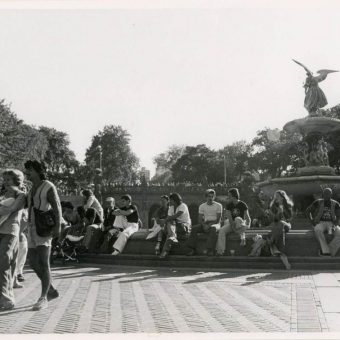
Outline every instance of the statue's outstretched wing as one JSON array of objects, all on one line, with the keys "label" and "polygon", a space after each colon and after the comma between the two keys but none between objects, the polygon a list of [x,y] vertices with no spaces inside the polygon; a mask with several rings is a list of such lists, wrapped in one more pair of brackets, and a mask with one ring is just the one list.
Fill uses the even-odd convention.
[{"label": "statue's outstretched wing", "polygon": [[305,66],[301,63],[293,59],[292,59],[294,62],[303,67],[308,74],[308,75],[312,75],[312,72]]},{"label": "statue's outstretched wing", "polygon": [[323,69],[316,72],[319,74],[319,75],[315,77],[315,81],[316,79],[319,83],[320,82],[326,79],[327,75],[330,73],[338,72],[339,71],[331,70]]},{"label": "statue's outstretched wing", "polygon": [[331,70],[323,69],[316,72],[321,75],[328,75],[329,73],[340,72],[336,70]]}]

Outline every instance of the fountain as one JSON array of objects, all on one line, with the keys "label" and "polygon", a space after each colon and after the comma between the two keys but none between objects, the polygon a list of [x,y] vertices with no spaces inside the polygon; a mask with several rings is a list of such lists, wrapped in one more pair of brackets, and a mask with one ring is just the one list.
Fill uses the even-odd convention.
[{"label": "fountain", "polygon": [[340,197],[340,176],[336,175],[334,168],[329,165],[328,155],[331,145],[324,140],[331,134],[340,131],[340,120],[336,118],[324,116],[324,111],[320,109],[328,104],[325,95],[318,85],[318,83],[325,79],[329,73],[338,71],[324,70],[317,71],[319,75],[315,76],[302,64],[294,60],[306,70],[307,74],[307,78],[305,84],[305,100],[304,105],[309,113],[307,117],[291,121],[285,124],[283,129],[288,135],[292,137],[300,136],[300,158],[302,162],[302,166],[297,170],[293,177],[283,177],[270,179],[258,184],[265,195],[271,197],[275,191],[279,189],[284,190],[293,198],[296,208],[302,212],[314,199],[316,195],[320,195],[322,188],[328,187],[332,188],[335,195]]}]

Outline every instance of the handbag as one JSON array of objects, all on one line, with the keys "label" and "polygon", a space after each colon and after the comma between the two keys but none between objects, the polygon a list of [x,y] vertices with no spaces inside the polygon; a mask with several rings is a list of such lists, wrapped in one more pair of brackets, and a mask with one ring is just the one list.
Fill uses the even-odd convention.
[{"label": "handbag", "polygon": [[[33,206],[33,210],[34,214],[36,230],[38,236],[43,237],[47,237],[52,236],[52,231],[55,226],[55,215],[53,210],[51,209],[47,211],[41,211],[43,210],[38,209]],[[42,187],[40,191],[39,198],[39,208],[41,207],[41,194],[43,187]],[[31,204],[34,205],[33,196],[32,194],[31,199]]]}]

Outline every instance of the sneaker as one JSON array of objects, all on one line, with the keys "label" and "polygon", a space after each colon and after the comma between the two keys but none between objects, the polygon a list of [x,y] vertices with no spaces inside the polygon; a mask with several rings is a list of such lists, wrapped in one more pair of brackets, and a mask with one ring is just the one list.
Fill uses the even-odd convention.
[{"label": "sneaker", "polygon": [[246,246],[246,239],[241,239],[240,247],[241,246],[243,247]]},{"label": "sneaker", "polygon": [[17,276],[17,280],[20,282],[21,282],[25,281],[24,276],[22,274],[18,274]]},{"label": "sneaker", "polygon": [[14,307],[14,303],[10,301],[7,301],[0,304],[0,311],[12,310]]},{"label": "sneaker", "polygon": [[56,289],[52,288],[50,288],[47,294],[47,300],[49,301],[55,299],[59,297],[59,293]]},{"label": "sneaker", "polygon": [[112,252],[112,255],[116,256],[120,254],[121,253],[117,250],[114,250],[114,252]]},{"label": "sneaker", "polygon": [[33,305],[32,310],[34,311],[38,311],[42,309],[46,309],[48,307],[48,303],[47,298],[43,297],[42,297]]}]

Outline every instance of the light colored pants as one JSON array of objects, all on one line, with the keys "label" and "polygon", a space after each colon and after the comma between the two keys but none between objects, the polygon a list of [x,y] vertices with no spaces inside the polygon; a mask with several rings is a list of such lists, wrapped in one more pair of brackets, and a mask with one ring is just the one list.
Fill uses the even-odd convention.
[{"label": "light colored pants", "polygon": [[17,259],[18,251],[18,237],[13,235],[5,234],[0,234],[0,304],[11,302],[14,304],[14,298],[13,287],[15,271]]},{"label": "light colored pants", "polygon": [[22,276],[23,272],[23,269],[26,262],[27,255],[28,249],[28,245],[26,236],[22,233],[20,236],[21,240],[20,239],[19,245],[16,270],[16,275],[21,274]]},{"label": "light colored pants", "polygon": [[328,245],[325,238],[325,232],[328,232],[329,228],[333,226],[333,222],[321,221],[314,228],[315,235],[320,245],[322,253],[330,253],[334,257],[340,248],[340,227],[338,226],[335,227],[334,238]]},{"label": "light colored pants", "polygon": [[230,224],[229,220],[225,220],[224,226],[219,230],[217,242],[216,247],[216,252],[221,255],[225,252],[226,244],[226,235],[233,232],[238,234],[239,235],[240,235],[241,240],[245,239],[245,230],[250,227],[246,225],[244,220],[240,217],[236,217],[234,221],[235,223],[235,229],[232,228]]},{"label": "light colored pants", "polygon": [[121,232],[120,233],[117,240],[116,241],[113,246],[113,248],[117,250],[121,253],[123,250],[128,240],[131,235],[138,231],[138,223],[131,223],[127,222],[127,227]]}]

